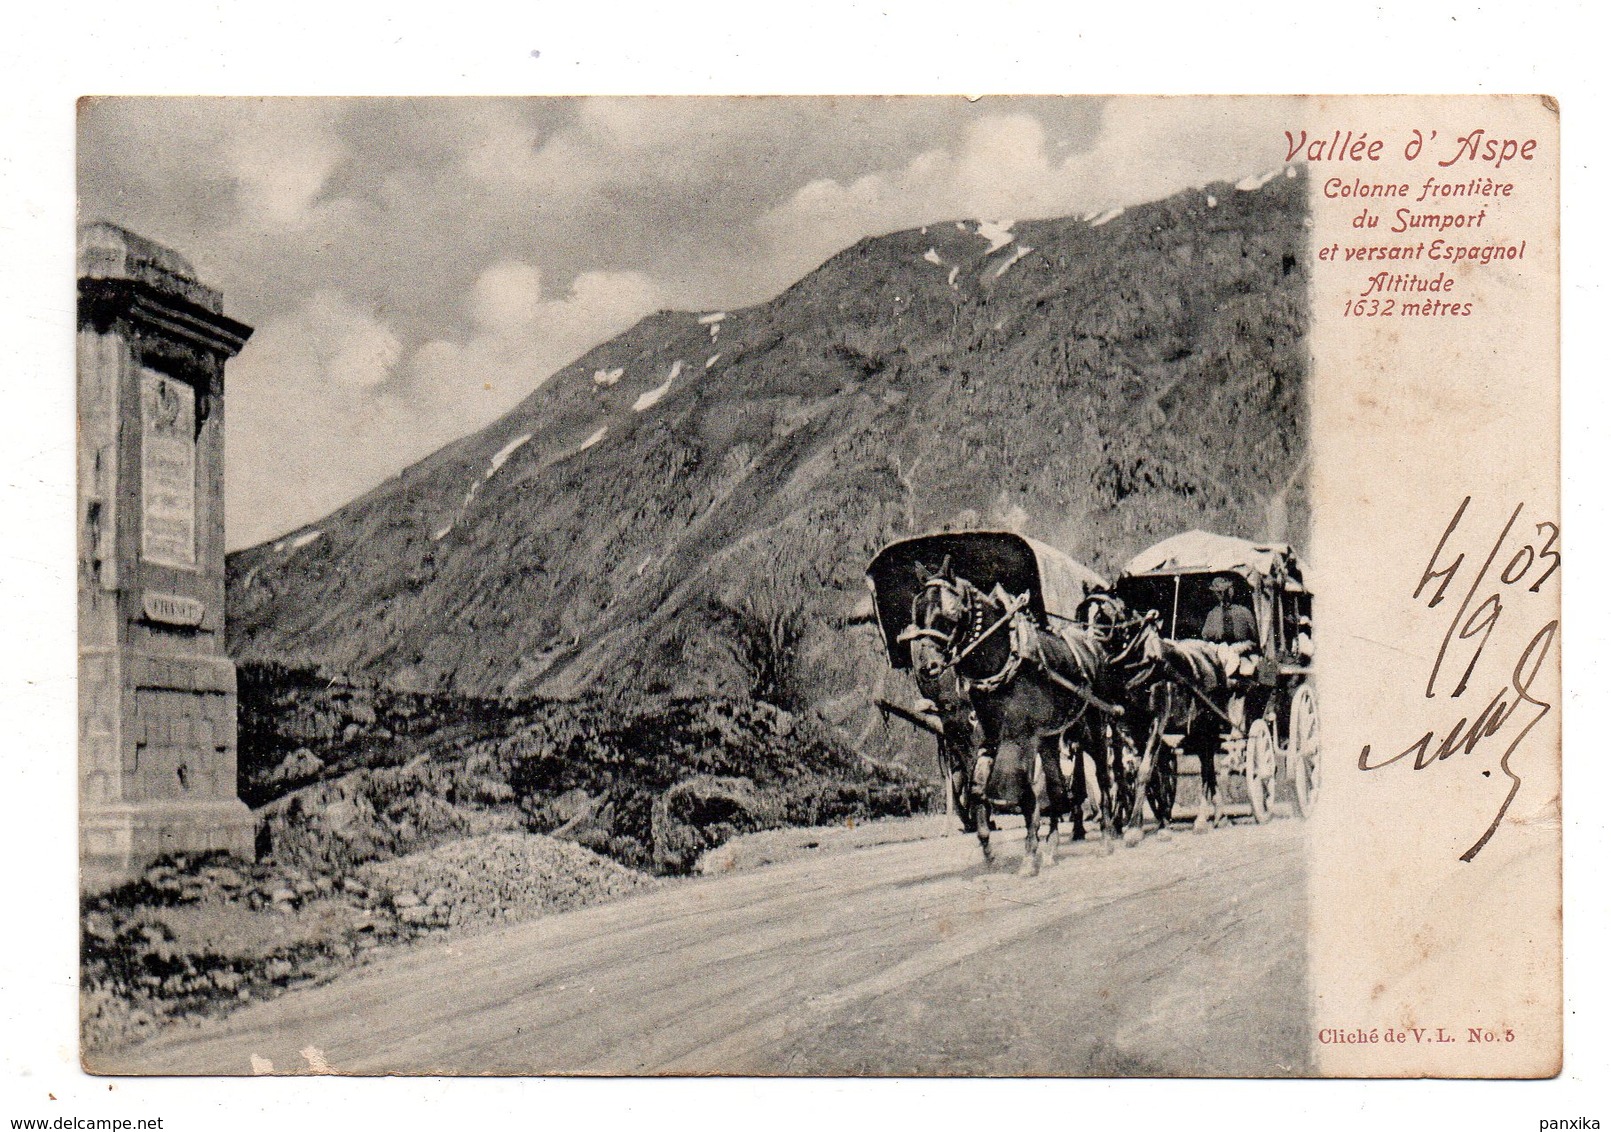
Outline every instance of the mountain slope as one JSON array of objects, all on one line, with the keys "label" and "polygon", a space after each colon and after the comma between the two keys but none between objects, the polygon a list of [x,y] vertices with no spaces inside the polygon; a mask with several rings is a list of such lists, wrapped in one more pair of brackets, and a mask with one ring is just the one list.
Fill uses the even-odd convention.
[{"label": "mountain slope", "polygon": [[867,698],[888,676],[868,626],[856,622],[866,561],[887,539],[939,526],[1009,526],[1052,542],[1107,573],[1148,543],[1189,526],[1303,543],[1307,526],[1305,178],[1294,169],[1245,192],[1221,183],[1118,213],[997,226],[957,221],[860,241],[764,305],[731,313],[659,312],[565,368],[497,423],[436,453],[310,528],[230,556],[229,633],[235,657],[318,664],[416,690],[567,696],[619,686],[686,693],[749,693],[789,708],[811,707],[869,740]]}]

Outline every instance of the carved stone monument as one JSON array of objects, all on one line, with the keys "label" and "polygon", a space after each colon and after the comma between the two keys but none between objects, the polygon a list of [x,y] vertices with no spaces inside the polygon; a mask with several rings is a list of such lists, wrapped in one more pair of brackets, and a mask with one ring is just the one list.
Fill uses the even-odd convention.
[{"label": "carved stone monument", "polygon": [[223,315],[221,294],[203,285],[181,255],[109,223],[82,226],[78,251],[78,523],[80,794],[80,857],[86,886],[125,876],[161,853],[220,849],[251,857],[254,819],[236,794],[236,674],[224,647],[225,547],[223,503],[225,362],[242,348],[252,329]]}]

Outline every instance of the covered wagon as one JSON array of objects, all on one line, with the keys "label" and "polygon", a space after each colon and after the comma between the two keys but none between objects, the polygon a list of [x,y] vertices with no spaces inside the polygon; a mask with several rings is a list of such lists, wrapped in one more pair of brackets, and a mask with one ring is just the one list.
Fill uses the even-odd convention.
[{"label": "covered wagon", "polygon": [[1280,776],[1289,781],[1296,811],[1306,817],[1315,805],[1320,784],[1318,717],[1312,678],[1313,639],[1312,600],[1302,563],[1289,545],[1257,542],[1193,529],[1164,540],[1135,555],[1124,567],[1113,588],[1129,609],[1156,613],[1163,636],[1177,640],[1199,638],[1216,604],[1215,579],[1230,583],[1230,601],[1251,611],[1255,629],[1254,670],[1249,676],[1247,728],[1245,734],[1228,734],[1221,750],[1225,770],[1244,779],[1253,816],[1263,822],[1271,813]]}]

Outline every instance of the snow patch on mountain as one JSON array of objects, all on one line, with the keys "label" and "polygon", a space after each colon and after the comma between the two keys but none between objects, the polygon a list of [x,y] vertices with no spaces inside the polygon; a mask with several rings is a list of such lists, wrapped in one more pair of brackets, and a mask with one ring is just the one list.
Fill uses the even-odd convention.
[{"label": "snow patch on mountain", "polygon": [[596,385],[603,387],[614,386],[624,375],[624,368],[616,368],[612,370],[598,369],[592,377]]},{"label": "snow patch on mountain", "polygon": [[1011,220],[999,221],[986,221],[982,220],[977,223],[976,234],[991,242],[986,254],[991,254],[1014,240],[1011,230],[1015,222]]},{"label": "snow patch on mountain", "polygon": [[1034,251],[1033,247],[1020,245],[1011,256],[998,267],[994,274],[994,278],[1000,278],[1017,262]]},{"label": "snow patch on mountain", "polygon": [[714,342],[719,339],[720,325],[727,316],[727,312],[715,312],[703,315],[698,318],[699,324],[708,326],[710,340]]},{"label": "snow patch on mountain", "polygon": [[678,360],[673,366],[665,381],[659,386],[640,395],[633,404],[633,411],[638,412],[644,411],[659,403],[669,391],[673,383],[679,375],[683,367],[682,361]]},{"label": "snow patch on mountain", "polygon": [[477,494],[482,481],[478,480],[472,483],[455,514],[445,526],[432,533],[432,541],[440,541],[448,535],[463,519],[467,511]]},{"label": "snow patch on mountain", "polygon": [[1236,183],[1235,188],[1240,191],[1253,191],[1259,189],[1281,174],[1282,169],[1278,167],[1259,175],[1246,177]]},{"label": "snow patch on mountain", "polygon": [[494,454],[484,474],[484,479],[490,479],[518,449],[530,441],[532,434],[527,432],[511,441]]}]

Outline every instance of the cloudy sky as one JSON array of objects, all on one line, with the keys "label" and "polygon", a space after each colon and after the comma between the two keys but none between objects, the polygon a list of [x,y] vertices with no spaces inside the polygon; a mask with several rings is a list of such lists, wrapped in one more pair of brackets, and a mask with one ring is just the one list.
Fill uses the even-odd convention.
[{"label": "cloudy sky", "polygon": [[656,309],[722,310],[763,301],[857,238],[946,219],[1029,219],[1152,200],[1186,186],[1268,170],[1283,159],[1283,106],[1274,100],[923,99],[137,99],[87,102],[79,115],[80,217],[114,221],[182,251],[256,334],[229,370],[227,521],[231,548],[249,545],[320,517],[428,452],[495,419],[576,356]]}]

